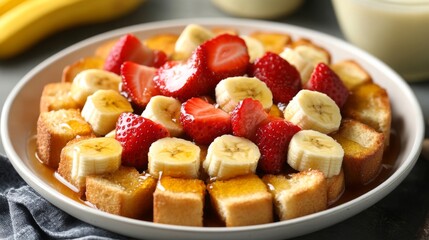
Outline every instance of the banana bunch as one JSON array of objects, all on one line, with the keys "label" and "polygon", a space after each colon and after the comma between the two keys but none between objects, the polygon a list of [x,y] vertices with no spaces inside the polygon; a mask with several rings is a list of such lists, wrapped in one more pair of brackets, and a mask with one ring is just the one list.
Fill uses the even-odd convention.
[{"label": "banana bunch", "polygon": [[1,31],[0,38],[0,58],[3,59],[14,56],[24,51],[43,38],[60,30],[75,26],[105,21],[122,16],[139,6],[144,1],[140,0],[128,0],[124,1],[118,0],[30,0],[0,0],[0,27]]}]

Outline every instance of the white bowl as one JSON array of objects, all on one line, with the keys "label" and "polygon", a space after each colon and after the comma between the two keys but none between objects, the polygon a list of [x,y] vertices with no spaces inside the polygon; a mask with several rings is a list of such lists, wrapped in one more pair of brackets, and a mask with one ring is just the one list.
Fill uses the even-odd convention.
[{"label": "white bowl", "polygon": [[[152,23],[133,26],[105,33],[81,42],[66,49],[46,60],[32,70],[20,81],[7,98],[1,117],[1,137],[7,154],[16,170],[28,184],[49,201],[73,216],[96,226],[131,237],[140,238],[163,239],[167,238],[184,239],[260,239],[264,238],[277,239],[284,239],[312,232],[337,223],[371,206],[392,191],[407,175],[414,165],[420,153],[424,130],[423,116],[415,96],[406,83],[393,71],[384,64],[370,55],[336,38],[314,31],[290,25],[260,21],[224,19],[187,19]],[[348,202],[321,212],[290,220],[261,225],[231,228],[221,227],[185,227],[160,224],[132,219],[114,215],[97,210],[75,201],[61,194],[48,183],[43,181],[43,177],[30,164],[27,148],[29,139],[34,131],[39,112],[38,105],[43,86],[47,83],[59,80],[63,67],[80,58],[88,55],[102,42],[109,39],[117,38],[126,33],[133,33],[142,39],[157,33],[174,32],[179,33],[188,23],[196,23],[208,26],[226,26],[236,28],[243,34],[258,30],[290,33],[295,38],[302,37],[307,38],[328,49],[332,53],[333,62],[343,59],[353,59],[362,65],[371,75],[375,82],[387,89],[391,100],[393,115],[392,121],[394,130],[400,138],[400,152],[397,158],[393,174],[385,181],[370,191]]]}]

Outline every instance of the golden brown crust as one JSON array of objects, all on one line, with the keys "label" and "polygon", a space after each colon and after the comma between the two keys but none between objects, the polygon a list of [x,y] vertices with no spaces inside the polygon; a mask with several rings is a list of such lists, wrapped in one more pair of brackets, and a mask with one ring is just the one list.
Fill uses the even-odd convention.
[{"label": "golden brown crust", "polygon": [[356,87],[363,84],[370,83],[372,82],[372,79],[368,72],[365,71],[356,61],[352,60],[343,60],[333,64],[330,66],[333,71],[338,75],[343,82],[347,88],[347,89],[352,90]]},{"label": "golden brown crust", "polygon": [[290,35],[282,33],[271,32],[255,31],[256,32],[252,32],[249,36],[258,40],[263,44],[266,51],[268,52],[268,51],[279,54],[283,51],[286,46],[287,45],[291,43],[292,39]]},{"label": "golden brown crust", "polygon": [[[181,179],[164,176],[160,179],[154,194],[153,222],[189,226],[203,226],[203,221],[205,189],[205,185],[203,181],[196,179]],[[185,184],[189,185],[181,191],[176,187]],[[175,189],[170,189],[171,186]]]},{"label": "golden brown crust", "polygon": [[345,188],[345,183],[344,172],[342,168],[340,172],[338,175],[337,175],[327,178],[327,188],[328,192],[327,193],[328,201],[328,205],[330,205],[334,203],[341,197],[344,192]]},{"label": "golden brown crust", "polygon": [[[99,175],[91,175],[86,177],[86,200],[93,204],[94,206],[103,211],[122,216],[141,219],[152,210],[153,204],[153,194],[155,190],[157,180],[149,176],[142,176],[135,168],[129,167],[120,167],[116,172]],[[131,182],[135,184],[128,184]],[[119,179],[121,181],[115,181]]]},{"label": "golden brown crust", "polygon": [[311,170],[307,171],[304,171],[287,176],[281,175],[264,175],[263,180],[268,186],[275,200],[274,203],[276,212],[280,220],[285,220],[307,215],[313,213],[324,210],[328,207],[327,187],[327,183],[323,173],[317,170]]},{"label": "golden brown crust", "polygon": [[49,83],[44,87],[40,101],[40,113],[54,110],[67,109],[76,109],[80,107],[77,102],[72,99],[69,93],[71,88],[71,83],[65,83],[60,82],[56,83]]},{"label": "golden brown crust", "polygon": [[60,110],[40,113],[37,124],[37,153],[40,160],[45,164],[55,169],[58,167],[62,148],[71,140],[78,136],[88,136],[93,134],[91,127],[81,116],[79,110],[73,109],[66,110]]},{"label": "golden brown crust", "polygon": [[350,119],[343,120],[337,133],[332,136],[335,139],[342,145],[344,152],[343,167],[347,186],[364,185],[376,177],[380,171],[384,148],[384,135],[376,131],[369,126],[358,121]]},{"label": "golden brown crust", "polygon": [[320,53],[321,56],[325,56],[323,58],[325,59],[324,63],[329,64],[330,64],[331,60],[331,56],[328,50],[314,43],[310,40],[308,39],[302,38],[291,42],[288,46],[288,47],[295,48],[302,46],[305,46],[310,48],[314,50],[319,53]]},{"label": "golden brown crust", "polygon": [[262,180],[255,175],[251,174],[222,181],[215,181],[208,185],[208,191],[210,195],[211,202],[215,210],[225,223],[227,227],[252,225],[268,223],[273,221],[272,197]]}]

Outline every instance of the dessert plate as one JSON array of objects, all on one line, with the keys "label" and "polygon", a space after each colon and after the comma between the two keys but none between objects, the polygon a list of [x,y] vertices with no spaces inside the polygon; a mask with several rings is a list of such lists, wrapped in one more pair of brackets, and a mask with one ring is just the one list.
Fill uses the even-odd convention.
[{"label": "dessert plate", "polygon": [[[1,137],[7,154],[15,169],[31,187],[56,206],[77,218],[96,226],[134,238],[167,239],[165,238],[186,239],[259,239],[263,238],[282,239],[294,237],[315,231],[337,223],[358,213],[374,204],[392,191],[407,175],[414,165],[420,153],[424,130],[423,117],[420,107],[415,96],[407,84],[392,70],[374,57],[343,41],[322,33],[290,25],[263,21],[224,19],[186,19],[151,23],[132,26],[105,33],[88,39],[72,46],[47,59],[32,70],[19,82],[7,98],[1,117]],[[342,59],[353,59],[363,66],[370,74],[375,82],[387,89],[391,100],[393,116],[392,123],[394,131],[400,138],[400,147],[393,173],[389,178],[370,191],[354,199],[324,211],[291,220],[260,225],[230,228],[222,227],[188,227],[167,225],[132,219],[106,213],[87,206],[72,199],[60,193],[51,185],[45,181],[43,175],[32,166],[28,149],[29,142],[33,134],[38,116],[39,100],[44,85],[49,82],[59,80],[64,66],[92,53],[101,43],[107,40],[117,38],[126,33],[132,33],[143,39],[152,35],[162,33],[179,33],[189,23],[195,23],[210,27],[218,26],[231,27],[239,30],[242,35],[258,30],[289,33],[293,38],[307,38],[329,50],[332,56],[333,63]]]}]

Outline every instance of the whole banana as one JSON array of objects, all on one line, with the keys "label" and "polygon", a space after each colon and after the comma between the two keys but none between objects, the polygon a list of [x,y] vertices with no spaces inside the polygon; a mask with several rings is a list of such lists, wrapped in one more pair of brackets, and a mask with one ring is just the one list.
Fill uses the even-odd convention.
[{"label": "whole banana", "polygon": [[[105,21],[124,15],[134,9],[141,4],[144,0],[129,0],[125,1],[117,0],[57,0],[59,1],[45,0],[19,1],[18,0],[2,0],[9,1],[7,11],[0,15],[0,27],[1,31],[0,38],[0,59],[12,57],[24,51],[37,42],[54,32],[74,26]],[[19,2],[16,4],[12,3]]]}]

